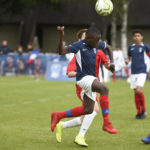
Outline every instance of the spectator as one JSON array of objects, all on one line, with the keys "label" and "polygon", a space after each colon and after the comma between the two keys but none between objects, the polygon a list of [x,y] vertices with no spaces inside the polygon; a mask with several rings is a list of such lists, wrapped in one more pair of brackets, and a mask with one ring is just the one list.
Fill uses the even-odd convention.
[{"label": "spectator", "polygon": [[10,49],[8,45],[8,44],[7,40],[3,40],[2,43],[2,45],[0,47],[0,54],[1,58],[0,67],[0,75],[3,75],[4,74],[4,70],[2,69],[4,69],[4,65],[6,61],[7,57],[8,52],[9,54]]},{"label": "spectator", "polygon": [[26,50],[29,55],[31,54],[34,49],[33,48],[32,43],[28,43],[27,48],[27,50]]},{"label": "spectator", "polygon": [[16,53],[20,56],[22,56],[23,52],[23,47],[20,45],[18,45]]},{"label": "spectator", "polygon": [[3,40],[2,43],[2,45],[0,47],[0,54],[4,56],[8,54],[10,51],[10,49],[8,45],[8,41],[7,40]]}]

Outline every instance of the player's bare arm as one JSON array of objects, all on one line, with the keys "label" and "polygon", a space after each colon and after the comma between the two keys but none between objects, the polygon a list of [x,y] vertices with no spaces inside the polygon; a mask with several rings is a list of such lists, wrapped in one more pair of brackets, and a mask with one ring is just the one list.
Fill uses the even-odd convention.
[{"label": "player's bare arm", "polygon": [[110,72],[114,72],[115,71],[115,67],[113,58],[113,54],[111,46],[107,44],[105,49],[107,50],[111,63],[110,62],[110,67],[109,68],[111,69],[108,69],[112,71]]},{"label": "player's bare arm", "polygon": [[57,26],[57,29],[60,33],[60,37],[58,46],[59,54],[59,55],[63,55],[67,53],[68,53],[68,48],[67,47],[63,45],[64,31],[64,26]]},{"label": "player's bare arm", "polygon": [[71,78],[76,77],[76,72],[72,71],[68,73],[68,77]]},{"label": "player's bare arm", "polygon": [[111,62],[114,62],[112,49],[110,45],[107,44],[105,49],[107,50],[109,57]]},{"label": "player's bare arm", "polygon": [[125,62],[126,64],[127,66],[130,60],[130,57],[128,57]]}]

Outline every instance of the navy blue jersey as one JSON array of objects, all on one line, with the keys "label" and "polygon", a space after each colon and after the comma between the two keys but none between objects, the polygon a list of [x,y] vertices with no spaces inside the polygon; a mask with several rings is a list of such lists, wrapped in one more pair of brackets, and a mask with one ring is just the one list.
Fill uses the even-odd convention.
[{"label": "navy blue jersey", "polygon": [[81,40],[81,41],[73,43],[73,44],[68,46],[68,52],[70,53],[74,53],[75,55],[77,68],[76,69],[77,73],[76,78],[77,81],[81,80],[84,76],[89,75],[95,76],[96,78],[96,73],[95,69],[96,65],[96,59],[97,49],[101,49],[104,50],[106,46],[106,43],[104,42],[99,42],[99,44],[98,48],[92,48],[85,43],[85,40]]},{"label": "navy blue jersey", "polygon": [[147,45],[143,43],[141,45],[131,44],[128,49],[128,56],[131,57],[131,74],[133,74],[146,73],[146,69],[145,56],[146,52],[149,56],[150,52],[150,47]]}]

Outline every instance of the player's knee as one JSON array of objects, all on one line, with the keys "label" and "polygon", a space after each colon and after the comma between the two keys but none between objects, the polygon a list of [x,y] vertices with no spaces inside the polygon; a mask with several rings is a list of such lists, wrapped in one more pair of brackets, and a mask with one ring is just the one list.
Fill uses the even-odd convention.
[{"label": "player's knee", "polygon": [[91,114],[93,112],[93,108],[91,107],[87,108],[85,108],[84,111],[85,114]]},{"label": "player's knee", "polygon": [[98,113],[99,112],[99,108],[94,108],[94,111]]},{"label": "player's knee", "polygon": [[140,88],[136,88],[136,92],[135,90],[136,94],[140,94],[142,91],[142,89]]},{"label": "player's knee", "polygon": [[109,91],[109,88],[105,86],[104,86],[101,93],[102,94],[108,95]]},{"label": "player's knee", "polygon": [[81,123],[82,123],[85,116],[84,115],[80,117],[80,119]]},{"label": "player's knee", "polygon": [[139,89],[135,91],[137,92],[135,93],[140,94],[141,92],[141,90]]}]

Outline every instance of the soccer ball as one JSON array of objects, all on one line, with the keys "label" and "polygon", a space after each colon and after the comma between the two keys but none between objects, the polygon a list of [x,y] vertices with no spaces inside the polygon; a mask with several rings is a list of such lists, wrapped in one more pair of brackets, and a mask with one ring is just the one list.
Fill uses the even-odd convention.
[{"label": "soccer ball", "polygon": [[111,13],[113,10],[113,2],[112,4],[111,0],[97,0],[95,7],[97,13],[102,16],[106,16],[110,14],[111,14]]}]

